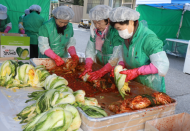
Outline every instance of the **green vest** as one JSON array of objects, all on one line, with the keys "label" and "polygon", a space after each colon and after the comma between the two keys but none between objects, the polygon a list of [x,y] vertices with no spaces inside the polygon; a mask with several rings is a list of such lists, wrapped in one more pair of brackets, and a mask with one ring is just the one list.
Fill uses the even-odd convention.
[{"label": "green vest", "polygon": [[[65,30],[64,31],[64,35],[60,34],[57,33],[57,28],[56,23],[54,18],[51,18],[50,20],[45,23],[44,24],[40,29],[40,33],[41,32],[40,36],[44,36],[42,35],[41,34],[46,34],[48,35],[43,37],[48,37],[49,44],[51,49],[59,56],[63,58],[67,58],[68,57],[67,46],[69,43],[70,38],[73,37],[74,32],[73,31],[73,27],[71,23],[68,23],[68,24]],[[45,55],[42,55],[41,52],[39,58],[49,58]]]},{"label": "green vest", "polygon": [[38,35],[39,29],[42,25],[44,21],[44,20],[45,19],[36,12],[34,11],[32,12],[23,18],[23,25],[25,29],[25,33],[28,34],[26,35],[30,37],[30,44],[37,45],[38,43]]},{"label": "green vest", "polygon": [[[112,55],[113,53],[113,48],[116,46],[122,45],[122,43],[124,40],[119,36],[118,31],[114,28],[110,26],[109,25],[109,29],[107,34],[104,40],[104,42],[102,46],[102,49],[101,53],[98,49],[96,56],[96,59],[97,63],[102,64],[100,65],[104,65],[108,63],[108,61]],[[91,36],[90,40],[95,43],[95,37],[94,40]]]},{"label": "green vest", "polygon": [[[130,44],[129,48],[129,50],[123,42],[123,56],[125,64],[127,68],[128,69],[132,69],[140,67],[144,65],[148,65],[150,64],[150,60],[149,56],[152,54],[162,51],[163,51],[163,42],[157,38],[157,37],[154,32],[150,30],[146,27],[142,24],[144,23],[139,22],[139,26],[135,34],[134,35]],[[138,76],[135,80],[155,90],[162,92],[166,92],[165,87],[165,82],[164,77],[162,77],[157,74],[152,74],[148,75],[142,75]]]},{"label": "green vest", "polygon": [[7,19],[3,20],[0,20],[0,32],[4,32],[5,28],[6,30],[6,25],[11,22],[9,16],[7,14]]}]

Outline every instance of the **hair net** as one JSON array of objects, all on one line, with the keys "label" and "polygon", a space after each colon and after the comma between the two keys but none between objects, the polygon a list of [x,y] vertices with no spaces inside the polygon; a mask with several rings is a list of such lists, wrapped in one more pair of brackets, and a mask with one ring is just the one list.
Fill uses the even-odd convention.
[{"label": "hair net", "polygon": [[1,3],[0,5],[0,19],[2,19],[3,20],[7,18],[7,7],[2,5]]},{"label": "hair net", "polygon": [[28,9],[26,9],[25,12],[26,15],[30,14],[30,10]]},{"label": "hair net", "polygon": [[38,5],[33,5],[29,7],[29,11],[30,10],[41,12],[41,7]]},{"label": "hair net", "polygon": [[98,5],[94,7],[89,11],[89,18],[92,20],[96,20],[97,21],[107,19],[109,18],[109,12],[110,12],[112,8],[106,5]]},{"label": "hair net", "polygon": [[57,19],[70,20],[74,17],[74,13],[72,9],[70,7],[66,6],[60,6],[58,7],[52,11],[52,13]]},{"label": "hair net", "polygon": [[139,12],[136,11],[130,8],[122,6],[123,7],[119,7],[115,8],[109,13],[109,17],[112,22],[121,22],[127,20],[131,20],[135,21],[139,19],[140,15]]}]

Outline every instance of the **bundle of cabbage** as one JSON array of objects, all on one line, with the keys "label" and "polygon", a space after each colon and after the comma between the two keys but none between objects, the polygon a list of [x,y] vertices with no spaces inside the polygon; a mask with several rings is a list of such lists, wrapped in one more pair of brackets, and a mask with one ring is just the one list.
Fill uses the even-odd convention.
[{"label": "bundle of cabbage", "polygon": [[95,118],[99,118],[107,116],[107,114],[101,107],[98,103],[97,99],[96,98],[86,97],[85,96],[85,92],[83,90],[79,90],[77,91],[76,91],[73,93],[75,97],[76,101],[75,105],[76,107],[80,107],[88,116]]},{"label": "bundle of cabbage", "polygon": [[41,71],[40,76],[40,82],[44,81],[50,74],[46,69],[44,65],[40,65],[35,67],[36,71],[38,69]]},{"label": "bundle of cabbage", "polygon": [[36,107],[36,103],[33,104],[26,107],[18,114],[17,113],[17,117],[13,119],[20,120],[21,120],[20,124],[25,123],[26,123],[31,120],[35,117],[37,116]]},{"label": "bundle of cabbage", "polygon": [[12,60],[6,60],[8,61],[4,61],[1,66],[0,69],[0,77],[5,77],[6,75],[10,75],[8,76],[12,75],[14,77],[16,74],[16,69],[18,65],[18,63],[16,61]]},{"label": "bundle of cabbage", "polygon": [[61,87],[67,85],[68,85],[68,81],[62,77],[58,76],[55,74],[48,76],[45,81],[44,84],[45,89],[47,90],[56,88]]},{"label": "bundle of cabbage", "polygon": [[75,102],[75,98],[71,91],[73,90],[68,90],[67,87],[59,87],[59,89],[51,89],[47,91],[40,91],[34,92],[31,94],[33,98],[31,99],[36,100],[35,103],[26,107],[18,114],[16,119],[21,120],[20,124],[21,123],[24,123],[32,119],[37,115],[44,112],[49,110],[50,109],[54,106],[61,104],[68,104],[66,103],[74,104]]},{"label": "bundle of cabbage", "polygon": [[49,90],[40,97],[36,102],[36,109],[37,113],[41,113],[48,110],[52,107],[58,104],[64,104],[68,103],[73,104],[75,103],[75,99],[74,95],[70,92],[63,92],[55,89],[51,89]]},{"label": "bundle of cabbage", "polygon": [[0,86],[6,86],[13,83],[14,77],[16,74],[15,68],[16,69],[18,65],[16,62],[17,61],[10,60],[6,60],[8,61],[4,61],[2,64],[0,68]]},{"label": "bundle of cabbage", "polygon": [[44,85],[44,81],[47,76],[50,75],[49,72],[48,72],[45,70],[36,69],[31,65],[27,64],[23,64],[23,65],[17,68],[17,74],[15,78],[15,79],[20,81],[20,84],[23,84],[28,86],[37,87],[43,87]]},{"label": "bundle of cabbage", "polygon": [[[29,93],[28,97],[31,98],[24,103],[27,103],[31,101],[38,100],[42,95],[48,91],[49,90],[45,90],[41,91],[37,91],[30,93]],[[53,89],[55,89],[61,92],[68,92],[73,93],[73,90],[67,86],[64,86],[66,85],[59,87]]]},{"label": "bundle of cabbage", "polygon": [[78,90],[73,93],[73,94],[75,97],[77,104],[84,105],[91,105],[100,107],[100,104],[99,106],[98,102],[96,98],[89,97],[85,97],[85,91],[81,90]]},{"label": "bundle of cabbage", "polygon": [[24,127],[24,131],[53,131],[51,130],[58,131],[71,131],[79,129],[81,124],[81,120],[78,112],[74,107],[70,105],[67,105],[63,107],[55,107],[46,112],[42,113],[34,118],[34,119],[27,123]]},{"label": "bundle of cabbage", "polygon": [[87,105],[83,105],[79,107],[90,117],[95,118],[97,118],[106,117],[107,115],[107,113],[101,108],[97,106]]},{"label": "bundle of cabbage", "polygon": [[126,92],[130,92],[130,89],[128,85],[128,82],[125,82],[126,76],[127,75],[121,74],[119,72],[127,69],[122,69],[124,68],[120,65],[119,65],[115,67],[114,70],[114,79],[117,87],[120,93],[123,98],[125,97],[126,94],[127,96]]},{"label": "bundle of cabbage", "polygon": [[71,131],[79,129],[79,128],[81,124],[81,119],[78,111],[74,106],[67,104],[59,104],[54,107],[61,107],[66,111],[68,111],[72,113],[73,117],[72,120],[73,118],[73,120],[70,126],[67,130],[67,131]]}]

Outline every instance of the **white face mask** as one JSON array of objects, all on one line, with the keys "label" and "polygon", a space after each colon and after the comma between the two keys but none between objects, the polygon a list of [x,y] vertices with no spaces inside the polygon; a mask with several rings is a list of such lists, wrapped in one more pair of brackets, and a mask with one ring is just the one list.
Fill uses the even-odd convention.
[{"label": "white face mask", "polygon": [[131,36],[132,38],[133,32],[131,32],[130,35],[127,28],[124,30],[118,31],[118,32],[121,38],[122,37],[124,39],[129,39]]}]

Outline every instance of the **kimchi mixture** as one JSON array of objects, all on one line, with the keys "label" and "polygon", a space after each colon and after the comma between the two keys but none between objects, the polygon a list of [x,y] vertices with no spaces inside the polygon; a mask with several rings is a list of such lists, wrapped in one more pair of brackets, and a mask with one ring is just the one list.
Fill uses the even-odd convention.
[{"label": "kimchi mixture", "polygon": [[65,65],[57,67],[57,66],[53,68],[48,70],[50,73],[51,74],[55,74],[59,76],[64,77],[68,82],[69,83],[68,86],[74,90],[72,91],[83,90],[86,92],[86,96],[88,97],[92,97],[101,93],[112,92],[118,92],[118,91],[115,86],[115,85],[111,80],[110,78],[106,79],[100,79],[96,81],[94,82],[96,83],[90,82],[84,82],[81,78],[80,80],[79,75],[83,72],[85,68],[84,69],[85,64],[84,63],[79,63],[74,71],[67,68],[66,68],[67,66]]},{"label": "kimchi mixture", "polygon": [[139,95],[135,97],[126,99],[122,101],[123,100],[115,102],[112,104],[111,104],[108,106],[109,110],[110,110],[115,113],[118,114],[126,112],[130,112],[131,111],[143,109],[148,107],[152,107],[155,106],[168,104],[173,102],[172,98],[170,98],[167,94],[160,92],[156,92],[151,95],[143,94],[145,95]]},{"label": "kimchi mixture", "polygon": [[[92,81],[87,80],[89,76],[88,74],[84,75],[81,79],[79,76],[85,69],[85,65],[84,63],[80,63],[74,66],[72,64],[72,59],[67,59],[67,61],[65,65],[57,67],[57,66],[53,68],[48,70],[51,74],[55,74],[59,76],[63,77],[67,80],[69,84],[67,85],[74,91],[80,90],[84,90],[86,92],[86,96],[89,97],[97,97],[98,101],[104,102],[100,104],[100,105],[106,109],[106,108],[112,112],[118,114],[126,112],[131,112],[131,111],[143,109],[149,107],[168,104],[173,102],[175,101],[166,94],[160,92],[156,92],[149,88],[143,87],[139,88],[137,87],[141,87],[135,83],[135,88],[131,86],[133,89],[132,88],[132,92],[137,94],[136,96],[132,95],[132,93],[128,94],[128,95],[124,100],[120,99],[121,97],[119,94],[118,90],[115,85],[113,81],[108,75],[103,77],[103,78]],[[97,64],[93,64],[93,71],[95,71],[101,68],[101,66]],[[104,96],[111,97],[104,100],[102,100],[103,96],[99,96],[103,94],[107,94]],[[148,93],[142,94],[145,90]],[[110,100],[112,95],[114,99]],[[154,91],[151,94],[150,91]],[[108,91],[110,95],[107,95]],[[113,104],[113,101],[117,101],[115,102]],[[120,100],[117,99],[119,98]]]}]

